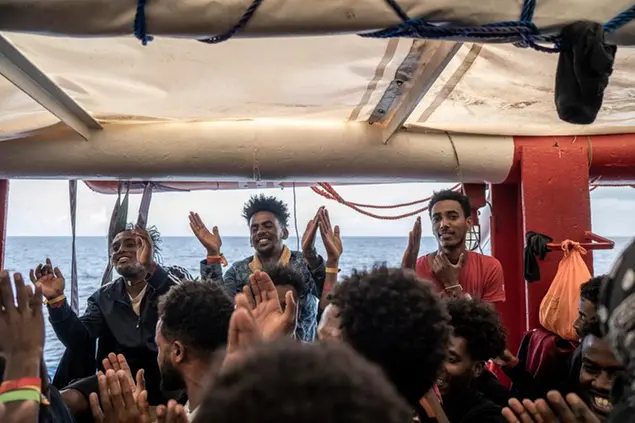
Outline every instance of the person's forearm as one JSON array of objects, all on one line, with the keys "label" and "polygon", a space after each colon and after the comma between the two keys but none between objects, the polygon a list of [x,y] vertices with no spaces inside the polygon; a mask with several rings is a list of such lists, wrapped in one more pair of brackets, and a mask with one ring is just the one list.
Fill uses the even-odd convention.
[{"label": "person's forearm", "polygon": [[[16,381],[26,378],[41,378],[40,372],[40,368],[42,353],[42,349],[41,348],[31,351],[12,354],[8,357],[4,377],[4,381]],[[39,415],[39,402],[31,400],[22,400],[5,403],[6,410],[3,421],[15,423],[37,423]]]},{"label": "person's forearm", "polygon": [[339,260],[335,259],[329,258],[326,263],[326,275],[322,292],[319,304],[319,308],[322,310],[328,306],[329,302],[329,296],[332,290],[336,284],[338,279],[339,265]]}]

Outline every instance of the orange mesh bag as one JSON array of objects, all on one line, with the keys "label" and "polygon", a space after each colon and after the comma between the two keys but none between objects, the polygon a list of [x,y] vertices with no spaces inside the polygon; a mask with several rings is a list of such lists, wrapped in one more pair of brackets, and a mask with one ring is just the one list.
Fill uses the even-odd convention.
[{"label": "orange mesh bag", "polygon": [[559,264],[557,273],[541,303],[539,313],[540,324],[546,329],[568,340],[577,341],[577,335],[572,325],[578,314],[578,305],[580,297],[580,286],[592,277],[582,257],[587,251],[578,243],[568,240],[561,244],[565,255]]}]

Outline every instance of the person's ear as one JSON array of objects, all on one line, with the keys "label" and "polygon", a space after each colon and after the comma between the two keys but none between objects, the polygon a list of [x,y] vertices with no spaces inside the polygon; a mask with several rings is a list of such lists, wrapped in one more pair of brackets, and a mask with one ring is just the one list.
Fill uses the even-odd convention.
[{"label": "person's ear", "polygon": [[182,363],[185,359],[185,355],[186,351],[184,346],[181,341],[175,341],[172,345],[171,352],[171,356],[174,363],[178,364]]},{"label": "person's ear", "polygon": [[477,378],[481,376],[485,370],[484,364],[486,364],[484,362],[480,361],[475,363],[474,363],[472,367],[472,374],[474,378]]},{"label": "person's ear", "polygon": [[473,220],[471,216],[466,218],[466,223],[468,227],[468,229],[472,228],[473,224]]},{"label": "person's ear", "polygon": [[283,230],[282,228],[282,240],[287,240],[289,236],[289,232],[288,229],[284,228]]}]

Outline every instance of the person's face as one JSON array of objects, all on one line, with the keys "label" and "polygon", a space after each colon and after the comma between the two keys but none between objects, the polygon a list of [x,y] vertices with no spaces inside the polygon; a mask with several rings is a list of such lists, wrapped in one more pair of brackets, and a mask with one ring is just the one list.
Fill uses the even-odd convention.
[{"label": "person's face", "polygon": [[442,395],[463,392],[469,389],[474,378],[481,374],[484,364],[482,361],[474,361],[470,356],[467,349],[467,342],[465,338],[459,337],[452,335],[449,343],[448,354],[441,372],[437,380],[437,385]]},{"label": "person's face", "polygon": [[318,325],[317,334],[320,341],[330,340],[331,341],[339,341],[342,339],[341,330],[341,321],[339,315],[339,311],[336,306],[329,304],[324,310],[320,321]]},{"label": "person's face", "polygon": [[583,339],[582,330],[587,320],[596,316],[596,307],[591,301],[584,299],[580,299],[578,306],[578,315],[576,319],[573,323],[573,327],[578,335],[579,339]]},{"label": "person's face", "polygon": [[182,359],[182,351],[180,351],[181,346],[177,343],[168,341],[163,335],[161,329],[162,321],[158,321],[155,334],[155,340],[158,351],[157,361],[161,375],[160,389],[164,391],[174,391],[186,388],[185,381],[183,376],[179,369]]},{"label": "person's face", "polygon": [[286,308],[286,292],[291,291],[296,302],[298,301],[297,292],[291,285],[276,285],[276,289],[283,312]]},{"label": "person's face", "polygon": [[137,260],[137,251],[138,247],[135,237],[131,231],[123,231],[115,236],[112,243],[111,262],[117,273],[124,277],[130,278],[139,276],[144,273],[144,268]]},{"label": "person's face", "polygon": [[269,256],[282,247],[282,241],[288,237],[287,230],[283,228],[276,216],[270,212],[259,212],[252,216],[249,223],[250,227],[250,240],[253,247],[260,255]]},{"label": "person's face", "polygon": [[465,242],[467,232],[471,224],[471,217],[466,218],[459,202],[452,200],[438,201],[432,208],[431,213],[432,226],[434,234],[437,239],[440,246],[445,249],[453,249],[462,246]]},{"label": "person's face", "polygon": [[613,406],[610,401],[610,391],[615,374],[624,370],[623,366],[618,362],[608,343],[599,338],[591,335],[586,337],[583,341],[582,348],[582,364],[579,377],[580,389],[581,397],[598,417],[604,419],[610,412]]}]

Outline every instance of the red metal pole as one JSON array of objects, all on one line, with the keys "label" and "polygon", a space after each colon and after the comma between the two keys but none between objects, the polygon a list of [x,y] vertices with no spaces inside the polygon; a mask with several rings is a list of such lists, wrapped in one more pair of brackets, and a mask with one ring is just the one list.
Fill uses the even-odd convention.
[{"label": "red metal pole", "polygon": [[492,214],[491,219],[491,247],[492,255],[500,261],[504,272],[506,299],[505,303],[497,303],[496,308],[507,331],[508,341],[508,347],[513,353],[517,351],[527,326],[526,319],[525,285],[523,273],[523,253],[522,248],[524,241],[522,218],[520,184],[491,185]]},{"label": "red metal pole", "polygon": [[6,236],[7,220],[8,210],[9,188],[9,180],[0,180],[0,269],[2,269],[4,265],[4,261],[6,241]]},{"label": "red metal pole", "polygon": [[[591,221],[589,183],[589,151],[587,142],[565,143],[554,142],[553,137],[525,140],[515,140],[517,147],[521,148],[520,171],[522,206],[524,221],[523,234],[532,231],[547,235],[556,240],[584,240],[586,231],[591,231]],[[539,306],[556,273],[562,254],[550,253],[545,260],[540,262],[540,280],[526,285],[527,296],[528,328],[534,328],[539,325]],[[593,273],[591,251],[584,258],[591,273]]]}]

